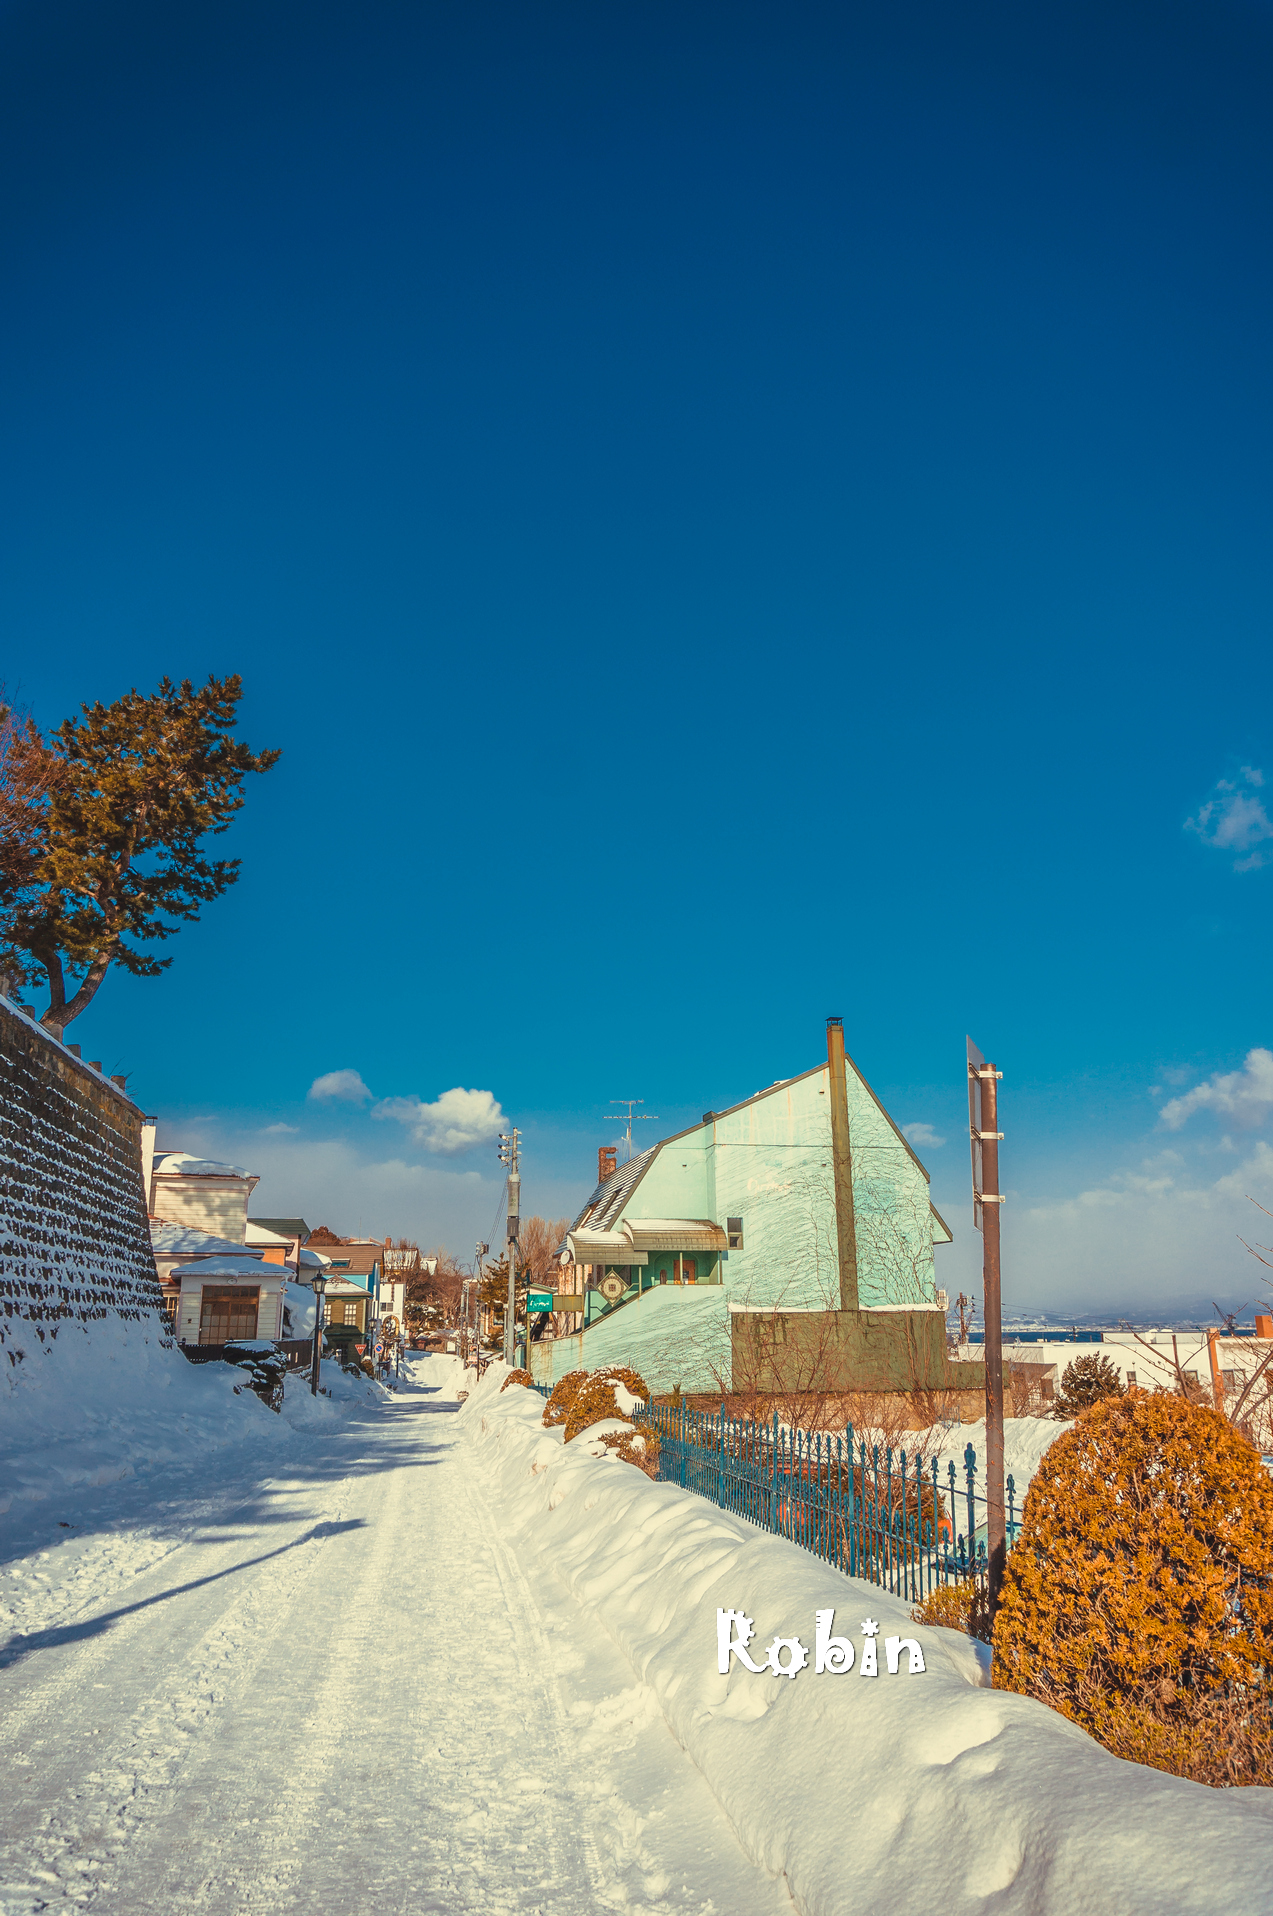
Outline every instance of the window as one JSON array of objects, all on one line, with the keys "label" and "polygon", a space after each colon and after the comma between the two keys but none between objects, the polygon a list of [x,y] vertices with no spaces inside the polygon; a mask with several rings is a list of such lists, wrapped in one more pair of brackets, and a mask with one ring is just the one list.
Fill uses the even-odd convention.
[{"label": "window", "polygon": [[257,1334],[259,1287],[241,1287],[231,1288],[204,1286],[202,1292],[199,1337],[199,1345],[218,1345],[237,1339],[255,1339]]},{"label": "window", "polygon": [[1129,1388],[1135,1387],[1137,1383],[1137,1375],[1135,1369],[1128,1369],[1126,1373],[1126,1381]]},{"label": "window", "polygon": [[728,1248],[732,1250],[740,1250],[744,1249],[743,1234],[743,1221],[741,1217],[727,1217],[727,1226]]},{"label": "window", "polygon": [[1239,1372],[1235,1369],[1224,1369],[1222,1373],[1223,1385],[1226,1392],[1236,1392],[1240,1389]]}]

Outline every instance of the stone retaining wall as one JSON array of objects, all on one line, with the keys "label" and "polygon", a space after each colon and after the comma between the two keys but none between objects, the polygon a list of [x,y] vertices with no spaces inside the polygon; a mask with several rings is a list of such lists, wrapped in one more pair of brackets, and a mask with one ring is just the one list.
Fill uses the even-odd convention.
[{"label": "stone retaining wall", "polygon": [[148,1229],[139,1150],[143,1112],[119,1089],[0,997],[0,1360],[13,1367],[50,1349],[64,1326],[113,1319],[152,1323],[159,1341],[170,1344]]}]

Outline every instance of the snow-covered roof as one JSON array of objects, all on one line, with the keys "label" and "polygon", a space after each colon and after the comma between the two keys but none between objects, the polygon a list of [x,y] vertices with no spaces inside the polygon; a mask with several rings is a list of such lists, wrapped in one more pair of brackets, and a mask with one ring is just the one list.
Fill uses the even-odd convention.
[{"label": "snow-covered roof", "polygon": [[151,1217],[149,1221],[153,1250],[157,1257],[201,1257],[211,1255],[233,1254],[244,1255],[243,1246],[187,1224],[172,1222]]},{"label": "snow-covered roof", "polygon": [[190,1277],[204,1279],[223,1277],[250,1280],[268,1278],[281,1283],[286,1277],[285,1267],[241,1254],[237,1256],[221,1256],[202,1258],[195,1262],[174,1268],[171,1276],[178,1278]]},{"label": "snow-covered roof", "polygon": [[598,1185],[571,1229],[583,1227],[598,1231],[608,1230],[621,1209],[625,1199],[638,1182],[660,1147],[656,1145],[634,1156]]},{"label": "snow-covered roof", "polygon": [[158,1160],[154,1167],[156,1175],[177,1175],[195,1177],[247,1178],[250,1174],[243,1168],[230,1164],[198,1158],[189,1153],[175,1152],[166,1154]]},{"label": "snow-covered roof", "polygon": [[245,1241],[248,1245],[271,1247],[288,1247],[293,1240],[263,1227],[249,1219],[245,1228]]}]

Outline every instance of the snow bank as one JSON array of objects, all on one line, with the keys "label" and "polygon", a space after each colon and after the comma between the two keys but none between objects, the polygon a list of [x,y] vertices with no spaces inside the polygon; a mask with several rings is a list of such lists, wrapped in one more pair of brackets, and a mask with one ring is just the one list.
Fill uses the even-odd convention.
[{"label": "snow bank", "polygon": [[[950,1916],[993,1910],[1019,1916],[1155,1916],[1263,1908],[1273,1853],[1273,1789],[1216,1791],[1115,1759],[1074,1726],[1032,1700],[987,1689],[974,1644],[954,1632],[911,1624],[908,1606],[673,1486],[653,1484],[633,1467],[541,1426],[542,1399],[521,1389],[499,1394],[505,1367],[493,1365],[461,1413],[487,1488],[517,1550],[544,1560],[618,1644],[720,1801],[752,1860],[785,1876],[801,1916],[846,1916],[866,1909],[899,1916],[931,1903]],[[793,1679],[717,1667],[717,1609],[743,1610],[757,1624],[751,1646],[758,1662],[773,1635],[798,1636],[811,1652],[809,1666]],[[926,1667],[861,1680],[862,1623],[876,1620],[881,1644],[890,1635],[918,1639]],[[814,1670],[815,1610],[835,1611],[834,1630],[859,1646],[856,1666],[842,1677]]]},{"label": "snow bank", "polygon": [[[1049,1418],[1025,1417],[1004,1419],[1005,1475],[1013,1477],[1016,1514],[1020,1518],[1025,1496],[1047,1450],[1054,1441],[1072,1425]],[[964,1457],[967,1446],[971,1444],[977,1456],[976,1494],[984,1497],[986,1458],[986,1427],[984,1418],[977,1423],[953,1426],[947,1431],[939,1430],[921,1436],[926,1456],[939,1458],[939,1482],[944,1492],[948,1487],[948,1466],[952,1461],[956,1467],[957,1494],[962,1497],[966,1484]]]},{"label": "snow bank", "polygon": [[287,1374],[282,1417],[274,1415],[246,1386],[242,1373],[221,1362],[193,1365],[176,1349],[164,1347],[150,1326],[107,1321],[94,1325],[91,1338],[68,1325],[53,1352],[12,1382],[0,1381],[0,1516],[21,1503],[38,1501],[78,1485],[100,1486],[121,1481],[142,1470],[172,1464],[215,1471],[211,1456],[230,1446],[248,1444],[275,1450],[294,1441],[294,1431],[347,1417],[353,1409],[387,1400],[391,1394],[364,1376],[344,1373],[334,1359],[323,1362],[321,1380],[326,1397],[311,1398],[308,1372]]},{"label": "snow bank", "polygon": [[[455,1402],[475,1387],[475,1372],[465,1370],[464,1362],[457,1355],[441,1353],[413,1353],[408,1358],[408,1373],[412,1383],[436,1394],[444,1401]],[[507,1369],[501,1365],[501,1375],[508,1375]]]}]

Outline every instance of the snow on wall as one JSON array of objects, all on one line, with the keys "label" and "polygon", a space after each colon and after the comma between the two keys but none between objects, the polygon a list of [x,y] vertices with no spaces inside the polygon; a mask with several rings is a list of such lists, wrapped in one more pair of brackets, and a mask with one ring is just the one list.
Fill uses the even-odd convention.
[{"label": "snow on wall", "polygon": [[74,1326],[82,1335],[96,1324],[115,1333],[126,1326],[165,1345],[169,1343],[147,1222],[140,1161],[141,1111],[127,1096],[8,1003],[0,999],[0,1370],[13,1385]]}]

